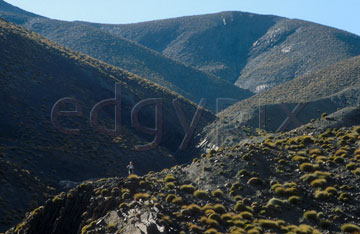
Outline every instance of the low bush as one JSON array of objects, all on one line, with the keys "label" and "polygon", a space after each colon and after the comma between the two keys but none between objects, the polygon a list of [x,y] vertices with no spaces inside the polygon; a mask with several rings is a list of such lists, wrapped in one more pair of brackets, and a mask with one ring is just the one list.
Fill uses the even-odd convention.
[{"label": "low bush", "polygon": [[185,184],[187,185],[182,185],[180,186],[180,190],[188,193],[193,193],[196,189],[193,185],[189,184]]},{"label": "low bush", "polygon": [[345,232],[351,233],[360,232],[360,227],[354,224],[347,223],[347,224],[342,225],[341,228],[342,231]]},{"label": "low bush", "polygon": [[206,199],[208,196],[208,192],[204,190],[197,190],[195,191],[194,191],[193,195],[197,198],[202,199]]}]

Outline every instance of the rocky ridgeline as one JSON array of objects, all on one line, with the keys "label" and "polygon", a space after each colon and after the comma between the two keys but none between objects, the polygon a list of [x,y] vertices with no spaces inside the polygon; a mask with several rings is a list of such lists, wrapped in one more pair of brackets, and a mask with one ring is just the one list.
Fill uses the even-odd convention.
[{"label": "rocky ridgeline", "polygon": [[357,185],[360,181],[360,126],[324,129],[320,131],[308,125],[290,132],[264,135],[266,141],[249,143],[213,150],[194,159],[191,165],[180,165],[157,173],[151,172],[142,177],[131,175],[126,178],[110,178],[84,183],[66,193],[62,193],[49,200],[42,206],[29,213],[24,221],[6,233],[16,233],[131,233],[204,233],[208,234],[219,233],[336,233],[346,232],[351,233],[360,231],[360,209],[357,202],[360,198],[360,190]]}]

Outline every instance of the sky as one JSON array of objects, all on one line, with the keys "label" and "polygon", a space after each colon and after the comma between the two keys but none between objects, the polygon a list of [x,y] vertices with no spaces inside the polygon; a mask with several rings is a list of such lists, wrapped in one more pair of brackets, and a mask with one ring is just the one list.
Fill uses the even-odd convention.
[{"label": "sky", "polygon": [[118,24],[133,23],[161,19],[200,14],[215,13],[222,11],[242,11],[255,13],[276,15],[290,18],[294,18],[306,20],[341,29],[360,35],[360,0],[125,0],[30,0],[5,0],[5,1],[28,11],[54,19],[66,20],[70,21],[77,20],[104,23],[111,23]]}]

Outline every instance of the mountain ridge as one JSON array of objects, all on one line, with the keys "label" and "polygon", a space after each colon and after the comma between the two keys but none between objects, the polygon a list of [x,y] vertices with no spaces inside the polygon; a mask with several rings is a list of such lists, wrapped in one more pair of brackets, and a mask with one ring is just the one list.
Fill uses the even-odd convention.
[{"label": "mountain ridge", "polygon": [[[281,17],[238,12],[223,12],[213,14],[169,19],[140,23],[120,25],[92,24],[111,33],[122,36],[151,48],[182,62],[187,63],[204,71],[214,74],[223,79],[228,80],[243,88],[255,91],[257,87],[262,85],[273,86],[295,78],[298,76],[313,72],[345,59],[359,54],[360,37],[345,31],[302,20],[285,18]],[[232,19],[238,28],[247,28],[242,24],[250,23],[255,26],[261,22],[267,24],[263,29],[259,30],[255,36],[249,31],[237,40],[242,43],[242,49],[226,41],[236,38],[232,33],[237,30],[222,31],[218,27],[227,27],[222,20],[230,23]],[[216,74],[216,69],[228,69],[224,67],[231,67],[235,72],[232,76]],[[215,47],[221,52],[207,58],[214,60],[205,62],[200,57],[205,56],[208,51],[212,51]],[[243,60],[242,64],[235,62],[236,66],[240,65],[240,70],[224,60],[229,59],[236,61],[239,57]],[[208,31],[223,36],[219,39],[215,36],[208,36]],[[223,52],[227,45],[234,48],[228,50],[228,55]],[[160,36],[164,34],[165,40],[159,40]],[[199,57],[197,62],[193,59],[195,55]],[[217,54],[224,56],[216,60]],[[157,46],[157,43],[164,43],[164,46]],[[198,48],[207,48],[205,52]],[[309,61],[305,61],[301,58],[309,58]],[[253,21],[247,22],[252,17]],[[245,23],[240,20],[244,18]],[[324,56],[321,54],[329,54]]]},{"label": "mountain ridge", "polygon": [[134,42],[98,29],[88,24],[82,24],[75,22],[68,22],[39,17],[29,17],[24,20],[17,20],[16,17],[24,17],[20,14],[17,16],[8,16],[3,12],[3,18],[7,19],[13,22],[21,22],[20,25],[41,34],[51,40],[75,50],[82,52],[113,65],[122,67],[131,72],[173,90],[197,103],[203,98],[210,100],[208,106],[214,113],[216,111],[215,100],[220,97],[226,97],[241,100],[252,95],[251,92],[239,88],[210,74],[205,73],[191,67],[170,59],[159,53]]}]

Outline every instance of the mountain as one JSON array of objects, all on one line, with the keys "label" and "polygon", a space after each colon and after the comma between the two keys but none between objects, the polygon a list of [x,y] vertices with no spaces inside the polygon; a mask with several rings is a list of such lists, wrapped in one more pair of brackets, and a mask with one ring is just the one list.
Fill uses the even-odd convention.
[{"label": "mountain", "polygon": [[320,125],[326,128],[328,120],[319,119],[303,128],[279,134],[265,134],[265,140],[254,139],[252,142],[214,150],[195,159],[191,165],[182,165],[157,173],[150,173],[141,177],[133,174],[127,178],[108,178],[80,185],[66,193],[61,193],[33,211],[17,226],[9,230],[6,234],[19,233],[69,233],[131,233],[135,234],[196,233],[214,234],[227,233],[305,233],[309,234],[332,233],[356,233],[360,231],[358,198],[360,190],[356,185],[359,181],[360,168],[358,163],[360,156],[360,129],[359,108],[348,108],[330,116],[333,122],[338,122],[338,128],[317,129]]},{"label": "mountain", "polygon": [[[0,20],[0,108],[0,157],[2,164],[1,168],[0,213],[0,231],[17,221],[26,211],[35,207],[50,194],[62,188],[59,183],[70,183],[108,176],[122,176],[127,174],[126,166],[130,160],[134,162],[137,173],[142,174],[152,170],[156,171],[174,165],[179,161],[187,161],[197,154],[192,151],[193,141],[189,141],[189,147],[179,151],[185,133],[172,101],[177,99],[187,121],[191,120],[197,108],[195,104],[171,91],[119,68],[107,64],[83,54],[75,52],[4,20]],[[120,84],[121,98],[117,111],[122,129],[113,136],[97,129],[102,127],[114,129],[114,106],[93,109],[100,101],[115,97],[115,83]],[[151,129],[156,127],[162,136],[157,147],[146,151],[135,150],[135,146],[148,144],[154,139],[153,130],[142,130],[135,121],[137,116],[139,124]],[[193,126],[195,133],[214,120],[214,116],[206,110],[202,109],[198,124]],[[140,109],[136,115],[135,104],[149,98],[161,98],[162,110],[158,103],[155,117],[154,107],[146,106]],[[77,111],[72,117],[66,116],[70,113],[59,113],[55,122],[56,104],[64,98],[71,98],[78,105],[68,104],[58,105],[60,111]],[[79,134],[65,134],[59,130],[58,126],[80,130]]]},{"label": "mountain", "polygon": [[26,12],[12,10],[11,6],[3,2],[0,5],[1,17],[9,21],[19,24],[32,31],[36,32],[49,39],[69,48],[86,54],[110,64],[123,68],[131,72],[170,89],[199,104],[201,98],[206,98],[208,102],[207,108],[215,112],[216,108],[215,104],[216,98],[223,97],[241,100],[251,96],[251,92],[241,89],[212,75],[203,72],[170,59],[155,51],[125,39],[122,37],[108,33],[89,24],[83,24],[79,22],[69,22],[54,20],[37,16],[29,17]]},{"label": "mountain", "polygon": [[336,29],[304,21],[284,19],[275,25],[261,38],[256,42],[250,50],[250,54],[247,65],[242,71],[238,79],[235,84],[240,87],[252,90],[255,90],[263,86],[272,87],[300,76],[310,74],[340,61],[360,54],[360,37],[356,35]]},{"label": "mountain", "polygon": [[266,16],[240,12],[221,12],[221,13],[196,16],[191,16],[162,20],[131,24],[119,25],[111,25],[97,24],[93,25],[112,34],[122,36],[159,52],[171,58],[217,76],[232,83],[236,81],[242,69],[246,66],[249,48],[260,38],[281,18],[276,16]]},{"label": "mountain", "polygon": [[299,20],[266,15],[259,15],[241,12],[221,12],[221,13],[153,21],[141,23],[122,25],[114,25],[94,24],[98,27],[115,35],[119,35],[162,53],[167,56],[183,63],[188,64],[206,72],[211,73],[240,87],[254,91],[263,87],[272,87],[299,76],[312,73],[347,58],[360,54],[360,37],[344,31],[313,23]]},{"label": "mountain", "polygon": [[[209,234],[232,233],[360,233],[359,189],[355,185],[359,182],[360,136],[359,102],[360,92],[360,38],[350,33],[301,20],[239,12],[225,12],[124,25],[110,25],[85,22],[67,22],[50,19],[24,11],[0,0],[0,185],[0,232],[35,234],[108,233],[202,233]],[[204,107],[196,108],[201,98],[207,98],[209,110],[223,110],[215,116]],[[135,173],[126,177],[128,161],[134,161]],[[225,100],[224,106],[215,106],[215,98],[233,98]]]},{"label": "mountain", "polygon": [[[289,130],[298,127],[309,122],[313,119],[320,118],[323,113],[329,114],[346,107],[359,105],[360,95],[360,55],[352,58],[343,60],[335,64],[313,73],[299,77],[269,89],[241,102],[236,103],[218,114],[219,120],[206,127],[199,139],[203,143],[203,147],[208,148],[218,147],[224,144],[235,144],[240,140],[246,138],[250,135],[257,134],[255,130],[259,127],[266,131],[275,132],[278,130]],[[290,125],[285,129],[279,129],[285,120],[291,115],[286,113],[286,111],[292,112],[298,110],[294,117],[299,122],[290,121]],[[301,108],[297,109],[298,103],[306,103]]]}]

